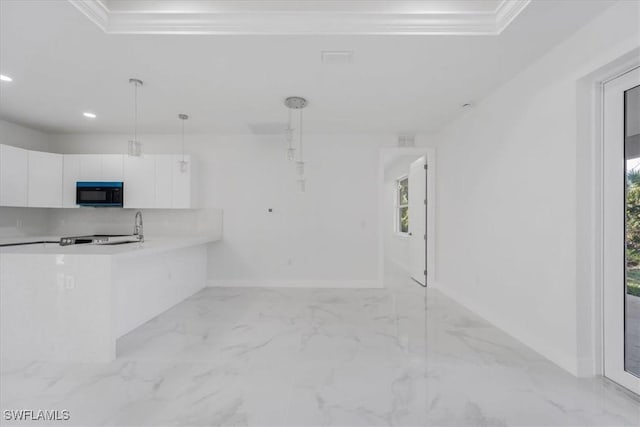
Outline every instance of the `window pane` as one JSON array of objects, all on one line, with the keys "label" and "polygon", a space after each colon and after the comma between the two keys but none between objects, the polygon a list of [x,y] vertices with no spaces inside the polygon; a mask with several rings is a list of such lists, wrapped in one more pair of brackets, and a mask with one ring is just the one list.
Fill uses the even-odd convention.
[{"label": "window pane", "polygon": [[408,207],[403,207],[399,209],[399,231],[403,233],[407,233],[409,229],[409,224]]},{"label": "window pane", "polygon": [[626,219],[625,223],[626,249],[626,272],[625,343],[625,370],[640,377],[640,86],[625,92],[625,136],[626,196],[625,205]]},{"label": "window pane", "polygon": [[399,197],[399,205],[407,205],[408,203],[408,178],[406,178],[399,181],[399,189],[398,193]]}]

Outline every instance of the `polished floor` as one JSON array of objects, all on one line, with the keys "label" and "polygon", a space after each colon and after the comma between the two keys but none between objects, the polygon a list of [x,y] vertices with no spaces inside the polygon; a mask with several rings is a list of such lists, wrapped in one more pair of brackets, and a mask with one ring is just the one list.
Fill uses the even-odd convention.
[{"label": "polished floor", "polygon": [[[208,288],[122,338],[118,344],[118,360],[108,364],[73,364],[6,362],[1,363],[1,409],[55,409],[71,411],[69,422],[55,421],[51,425],[256,426],[640,426],[640,402],[603,379],[576,379],[509,336],[433,289],[426,292],[412,281],[395,273],[388,277],[386,290],[316,289],[248,289]],[[32,425],[48,425],[40,421]]]}]

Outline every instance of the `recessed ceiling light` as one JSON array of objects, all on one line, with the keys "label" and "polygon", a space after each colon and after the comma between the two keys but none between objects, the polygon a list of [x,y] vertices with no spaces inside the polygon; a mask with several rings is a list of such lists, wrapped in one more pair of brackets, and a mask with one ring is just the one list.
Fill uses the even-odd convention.
[{"label": "recessed ceiling light", "polygon": [[0,81],[8,82],[12,82],[14,80],[10,77],[5,75],[0,74]]},{"label": "recessed ceiling light", "polygon": [[96,114],[89,112],[84,112],[83,115],[84,116],[88,118],[89,118],[93,119],[97,117]]}]

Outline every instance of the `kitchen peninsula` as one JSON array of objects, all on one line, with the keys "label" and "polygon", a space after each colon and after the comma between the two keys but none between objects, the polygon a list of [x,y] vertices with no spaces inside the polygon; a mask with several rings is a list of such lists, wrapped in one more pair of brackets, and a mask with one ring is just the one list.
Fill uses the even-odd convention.
[{"label": "kitchen peninsula", "polygon": [[[205,287],[207,272],[207,245],[222,238],[219,233],[190,237],[149,237],[143,242],[114,245],[83,245],[61,246],[56,243],[40,243],[0,248],[0,298],[1,352],[3,360],[47,360],[85,362],[107,362],[116,358],[116,340],[127,333]],[[50,241],[52,238],[29,238],[21,241]]]}]

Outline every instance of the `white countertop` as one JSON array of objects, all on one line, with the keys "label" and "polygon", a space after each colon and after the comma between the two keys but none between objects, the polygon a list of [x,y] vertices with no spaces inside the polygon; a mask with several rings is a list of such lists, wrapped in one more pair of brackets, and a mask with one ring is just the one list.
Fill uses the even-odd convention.
[{"label": "white countertop", "polygon": [[[35,254],[90,255],[102,255],[123,257],[145,255],[209,243],[220,240],[220,236],[206,235],[195,235],[193,236],[145,236],[145,241],[141,243],[133,243],[114,245],[99,245],[85,244],[65,246],[61,246],[57,243],[46,243],[0,247],[0,254]],[[0,238],[0,244],[46,241],[59,241],[59,237],[51,236],[31,236],[23,237]]]}]

